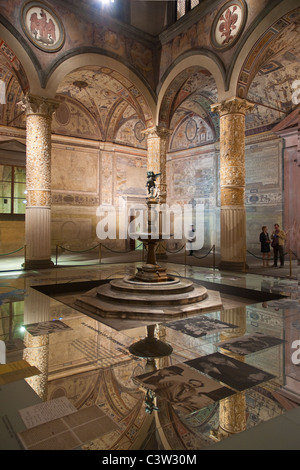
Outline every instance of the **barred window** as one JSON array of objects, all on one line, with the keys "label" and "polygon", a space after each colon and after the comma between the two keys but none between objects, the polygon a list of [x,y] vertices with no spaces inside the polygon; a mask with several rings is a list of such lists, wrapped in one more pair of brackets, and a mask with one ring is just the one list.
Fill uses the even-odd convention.
[{"label": "barred window", "polygon": [[195,7],[200,3],[200,0],[177,0],[177,20],[184,16],[186,13]]}]

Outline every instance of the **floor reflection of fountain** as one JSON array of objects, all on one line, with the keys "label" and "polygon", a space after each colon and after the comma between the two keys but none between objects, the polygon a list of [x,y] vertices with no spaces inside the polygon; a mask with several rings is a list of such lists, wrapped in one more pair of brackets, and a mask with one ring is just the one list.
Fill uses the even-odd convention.
[{"label": "floor reflection of fountain", "polygon": [[[173,350],[171,346],[164,342],[156,338],[154,333],[156,325],[147,325],[147,336],[143,339],[131,345],[129,348],[130,353],[136,356],[148,359],[149,365],[154,363],[153,359],[167,356],[171,354]],[[155,371],[155,366],[150,366],[154,368]]]}]

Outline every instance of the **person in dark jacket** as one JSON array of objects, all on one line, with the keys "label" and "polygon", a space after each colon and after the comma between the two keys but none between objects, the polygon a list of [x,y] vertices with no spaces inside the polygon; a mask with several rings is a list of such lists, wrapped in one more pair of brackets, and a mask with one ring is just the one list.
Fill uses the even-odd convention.
[{"label": "person in dark jacket", "polygon": [[260,233],[261,253],[262,253],[263,265],[264,267],[268,267],[269,265],[270,251],[271,253],[270,246],[271,240],[270,240],[267,226],[263,226],[262,228],[262,232]]}]

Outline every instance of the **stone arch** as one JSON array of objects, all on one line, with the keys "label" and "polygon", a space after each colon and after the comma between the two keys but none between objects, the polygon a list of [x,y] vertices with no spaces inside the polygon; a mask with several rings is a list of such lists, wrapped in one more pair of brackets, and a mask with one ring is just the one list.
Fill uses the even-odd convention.
[{"label": "stone arch", "polygon": [[11,32],[0,22],[0,43],[2,40],[7,48],[7,56],[12,58],[9,59],[22,89],[23,93],[25,93],[31,89],[34,89],[36,94],[41,94],[43,93],[38,72],[37,71],[37,64],[35,64],[30,53],[18,38],[18,35]]},{"label": "stone arch", "polygon": [[186,81],[192,76],[198,72],[204,71],[211,76],[215,83],[218,98],[225,93],[225,70],[222,62],[215,57],[202,53],[195,53],[191,55],[184,54],[171,70],[168,71],[162,79],[158,95],[158,100],[156,120],[157,125],[164,127],[169,127],[172,116],[172,112],[174,112],[176,107],[175,100],[178,99],[178,94]]},{"label": "stone arch", "polygon": [[261,20],[251,32],[239,51],[234,63],[232,70],[228,79],[228,86],[224,98],[225,99],[235,96],[242,98],[246,98],[250,86],[253,79],[263,62],[263,58],[268,47],[282,34],[291,26],[293,17],[300,14],[299,3],[297,0],[286,0],[281,2],[266,15],[262,16]]},{"label": "stone arch", "polygon": [[145,84],[143,80],[128,67],[119,61],[111,57],[96,53],[84,53],[71,56],[57,66],[50,75],[47,82],[47,91],[50,96],[54,98],[59,85],[68,74],[78,69],[83,69],[86,67],[100,67],[110,69],[118,73],[135,86],[140,93],[141,99],[141,106],[144,110],[144,114],[149,114],[145,119],[148,127],[152,128],[156,111],[156,105],[154,96],[149,87]]}]

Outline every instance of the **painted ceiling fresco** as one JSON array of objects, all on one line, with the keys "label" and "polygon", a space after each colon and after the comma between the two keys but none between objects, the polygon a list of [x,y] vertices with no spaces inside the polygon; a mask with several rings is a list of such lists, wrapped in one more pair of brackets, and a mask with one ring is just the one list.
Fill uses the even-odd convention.
[{"label": "painted ceiling fresco", "polygon": [[[23,70],[17,60],[14,65],[15,56],[10,54],[11,51],[5,47],[5,43],[0,41],[0,78],[5,84],[5,104],[0,105],[0,124],[5,125],[10,125],[18,127],[25,127],[25,123],[19,122],[19,115],[23,113],[20,108],[16,104],[21,101],[23,94],[18,78],[19,72]],[[24,83],[25,79],[23,79]]]},{"label": "painted ceiling fresco", "polygon": [[[216,85],[214,79],[207,70],[203,69],[193,73],[187,78],[176,95],[172,108],[170,108],[174,113],[171,117],[170,127],[173,131],[170,148],[171,151],[189,148],[205,144],[219,137],[219,119],[211,110],[211,105],[218,101],[218,97]],[[170,86],[175,87],[176,81]],[[174,96],[176,90],[174,89]]]},{"label": "painted ceiling fresco", "polygon": [[[150,114],[145,100],[139,90],[126,78],[114,70],[104,67],[88,67],[74,71],[64,78],[57,91],[57,98],[63,100],[54,117],[52,127],[54,133],[105,141],[109,141],[140,148],[146,148],[146,140],[142,131],[147,127],[154,125],[153,118]],[[262,50],[254,53],[253,62],[252,78],[246,98],[255,104],[253,110],[246,117],[246,133],[254,133],[270,129],[294,110],[297,105],[293,99],[294,85],[299,79],[300,65],[300,19],[294,15],[293,21]],[[211,105],[218,102],[217,88],[213,77],[205,68],[193,66],[186,69],[173,80],[165,94],[160,114],[160,124],[173,130],[174,137],[180,129],[181,135],[179,148],[194,146],[199,141],[182,140],[183,122],[185,126],[185,134],[190,136],[195,121],[200,130],[200,120],[209,130],[207,135],[212,134],[214,139],[219,140],[219,118],[210,109]],[[6,83],[6,104],[0,106],[0,124],[24,128],[27,122],[19,104],[28,88],[26,77],[17,58],[4,42],[0,40],[0,79]],[[176,151],[175,137],[171,148]]]},{"label": "painted ceiling fresco", "polygon": [[255,103],[255,106],[251,114],[247,115],[246,120],[246,130],[255,129],[267,126],[271,126],[285,118],[297,105],[293,99],[294,90],[293,85],[300,75],[300,24],[292,24],[284,33],[271,43],[264,55],[264,60],[260,67],[249,88],[247,99]]},{"label": "painted ceiling fresco", "polygon": [[108,68],[95,68],[91,67],[75,71],[67,76],[57,90],[58,95],[72,99],[74,102],[79,103],[92,115],[99,128],[100,140],[117,141],[129,145],[139,144],[142,139],[136,138],[141,134],[131,133],[131,137],[125,133],[130,129],[145,128],[147,123],[151,122],[151,117],[148,111],[145,101],[143,97],[134,85],[118,73]]}]

